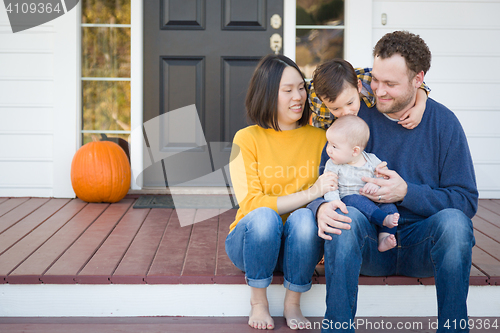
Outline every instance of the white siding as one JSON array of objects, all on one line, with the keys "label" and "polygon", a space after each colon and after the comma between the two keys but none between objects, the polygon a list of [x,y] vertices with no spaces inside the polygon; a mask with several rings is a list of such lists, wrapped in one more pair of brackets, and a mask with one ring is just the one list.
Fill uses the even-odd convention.
[{"label": "white siding", "polygon": [[78,114],[78,92],[75,83],[79,79],[77,55],[79,54],[77,35],[77,9],[57,19],[37,27],[13,34],[3,3],[0,7],[0,197],[12,196],[74,197],[69,177],[69,166],[76,147],[76,118]]},{"label": "white siding", "polygon": [[[434,0],[430,1],[388,0],[373,0],[372,23],[372,47],[385,33],[397,30],[407,30],[420,35],[426,41],[433,55],[431,68],[425,79],[427,84],[432,88],[431,97],[449,107],[459,118],[467,135],[474,162],[478,186],[481,198],[500,198],[500,105],[496,97],[500,89],[500,79],[494,74],[500,63],[500,23],[497,16],[500,11],[500,1],[487,0],[477,1],[458,1]],[[383,13],[387,14],[387,24],[382,26],[381,19]]]},{"label": "white siding", "polygon": [[[491,73],[500,63],[500,21],[496,17],[500,10],[500,0],[346,0],[346,58],[358,66],[371,66],[371,50],[377,40],[387,32],[405,29],[421,35],[428,44],[433,54],[432,67],[425,80],[433,89],[431,96],[454,111],[464,126],[472,152],[480,194],[484,198],[500,198],[500,129],[500,107],[495,97],[500,89],[500,79]],[[72,11],[44,25],[16,34],[12,33],[4,6],[0,4],[0,196],[39,196],[74,197],[70,181],[70,166],[72,157],[78,146],[80,79],[79,3]],[[387,25],[381,25],[381,13],[387,14]],[[132,61],[140,66],[141,58],[136,54]]]}]

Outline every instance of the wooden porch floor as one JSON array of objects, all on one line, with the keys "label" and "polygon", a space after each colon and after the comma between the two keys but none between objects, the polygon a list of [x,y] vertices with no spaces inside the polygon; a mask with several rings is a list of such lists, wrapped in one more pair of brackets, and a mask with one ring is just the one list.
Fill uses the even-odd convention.
[{"label": "wooden porch floor", "polygon": [[[245,284],[244,274],[231,263],[224,250],[224,241],[236,210],[227,211],[203,222],[183,227],[179,223],[179,215],[200,219],[205,215],[214,215],[211,210],[169,209],[132,209],[137,196],[128,196],[117,204],[89,204],[77,199],[25,198],[0,198],[0,283],[19,284],[239,284]],[[500,200],[480,200],[479,210],[473,220],[477,245],[473,248],[473,264],[470,285],[500,285]],[[392,276],[388,277],[360,277],[360,284],[372,285],[376,284],[403,285],[412,284],[433,284],[435,280]],[[312,283],[325,283],[322,266],[318,266]],[[276,275],[272,283],[282,283],[282,276]]]},{"label": "wooden porch floor", "polygon": [[[248,317],[226,317],[222,318],[206,317],[143,317],[139,318],[0,318],[0,331],[4,333],[91,333],[121,332],[126,333],[156,333],[160,332],[167,333],[197,332],[212,333],[254,333],[258,331],[247,325]],[[366,318],[356,318],[366,324],[359,324],[356,333],[377,333],[384,330],[376,329],[377,325],[383,322],[385,326],[395,328],[402,324],[409,328],[398,329],[397,332],[420,333],[432,333],[436,330],[430,328],[430,323],[436,322],[436,317],[409,317],[375,318],[370,317]],[[271,332],[291,332],[283,317],[275,317],[275,329]],[[307,329],[307,333],[320,332],[323,318],[318,317],[310,318],[312,329]],[[498,323],[498,318],[482,318],[470,318],[478,323],[488,322],[493,323]],[[484,328],[472,327],[470,333],[481,333],[486,332]]]}]

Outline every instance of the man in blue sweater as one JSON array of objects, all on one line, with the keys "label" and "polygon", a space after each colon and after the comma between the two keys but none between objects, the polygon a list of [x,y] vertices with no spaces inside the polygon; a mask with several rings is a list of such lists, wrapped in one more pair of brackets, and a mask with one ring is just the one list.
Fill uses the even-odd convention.
[{"label": "man in blue sweater", "polygon": [[[371,86],[375,95],[377,111],[369,108],[362,101],[358,115],[368,123],[372,134],[365,151],[376,154],[382,161],[387,161],[389,170],[378,170],[386,179],[363,179],[381,186],[375,195],[360,193],[375,201],[385,203],[395,203],[401,216],[396,237],[398,246],[386,252],[378,252],[377,247],[377,231],[364,215],[352,207],[341,207],[318,199],[307,206],[316,214],[320,236],[325,239],[325,267],[327,286],[327,308],[323,325],[323,332],[333,331],[354,332],[359,273],[370,276],[402,275],[416,277],[435,277],[438,307],[438,332],[469,332],[467,325],[460,325],[468,320],[466,300],[468,292],[472,250],[474,239],[471,219],[476,213],[478,196],[473,165],[465,134],[456,116],[444,106],[429,98],[421,123],[415,129],[409,130],[396,123],[406,110],[414,105],[416,94],[430,65],[431,54],[425,42],[418,36],[407,32],[397,31],[385,35],[374,48],[373,80]],[[323,151],[321,167],[328,161],[328,155]]]}]

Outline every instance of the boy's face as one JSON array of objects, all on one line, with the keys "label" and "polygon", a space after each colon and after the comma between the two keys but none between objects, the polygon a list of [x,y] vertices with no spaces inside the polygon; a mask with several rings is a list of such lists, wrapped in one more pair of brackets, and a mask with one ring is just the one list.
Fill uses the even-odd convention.
[{"label": "boy's face", "polygon": [[338,165],[344,164],[348,164],[354,160],[354,155],[353,157],[354,150],[353,148],[342,135],[338,135],[334,129],[328,129],[326,135],[328,142],[327,146],[326,151],[328,155],[333,162]]},{"label": "boy's face", "polygon": [[360,81],[358,79],[358,87],[353,87],[351,84],[345,83],[344,88],[341,93],[336,99],[335,101],[332,101],[323,96],[318,96],[333,115],[337,118],[347,115],[357,115],[359,111],[360,107],[360,99],[359,95],[362,86]]}]

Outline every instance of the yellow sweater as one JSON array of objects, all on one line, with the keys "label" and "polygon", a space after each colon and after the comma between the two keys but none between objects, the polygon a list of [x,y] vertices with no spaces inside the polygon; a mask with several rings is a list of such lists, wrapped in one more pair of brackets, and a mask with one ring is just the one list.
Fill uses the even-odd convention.
[{"label": "yellow sweater", "polygon": [[[244,128],[237,132],[234,138],[230,162],[230,171],[232,183],[239,206],[235,221],[230,226],[230,232],[234,229],[239,220],[252,211],[261,207],[268,207],[278,212],[277,205],[277,198],[307,189],[312,186],[318,177],[321,153],[326,141],[326,136],[324,130],[307,125],[297,129],[279,132],[272,129],[264,129],[255,125]],[[281,216],[284,222],[289,214],[285,214]]]}]

